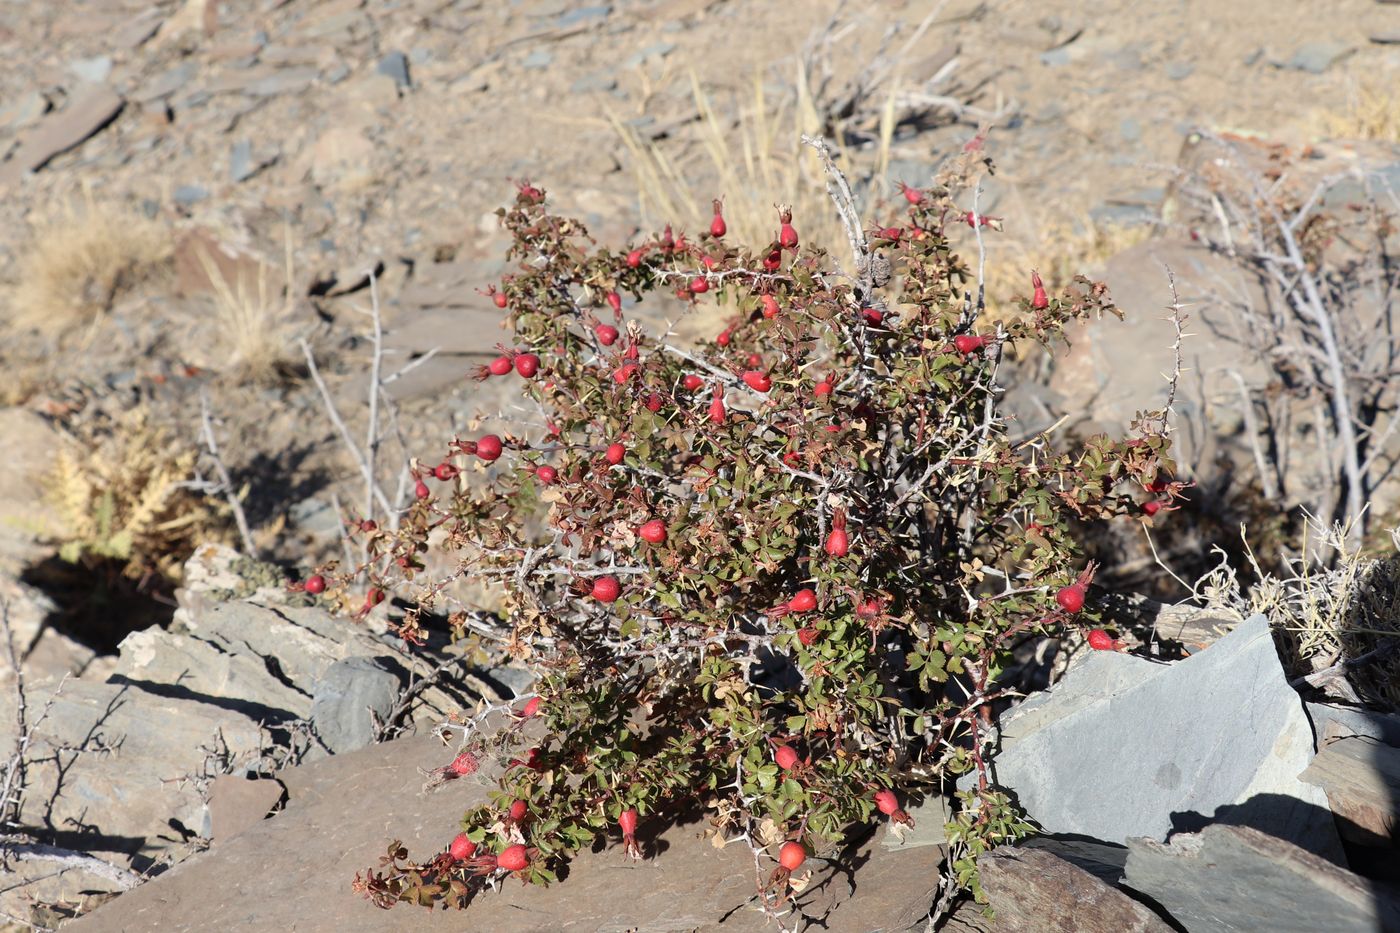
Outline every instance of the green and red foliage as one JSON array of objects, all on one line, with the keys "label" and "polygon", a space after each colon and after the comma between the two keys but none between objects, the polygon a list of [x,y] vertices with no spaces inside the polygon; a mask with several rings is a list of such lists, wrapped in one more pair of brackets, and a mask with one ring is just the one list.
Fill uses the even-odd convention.
[{"label": "green and red foliage", "polygon": [[[496,785],[493,804],[467,811],[461,826],[479,853],[468,867],[447,856],[416,865],[396,842],[383,867],[355,883],[378,903],[464,903],[500,852],[527,882],[553,882],[560,863],[619,829],[630,851],[638,818],[665,821],[680,813],[709,812],[714,832],[783,854],[776,879],[811,853],[830,854],[882,813],[907,823],[898,799],[946,793],[952,775],[982,770],[949,828],[958,848],[957,877],[976,892],[975,855],[1028,829],[985,778],[985,721],[1011,641],[1032,632],[1094,627],[1097,617],[1071,529],[1140,511],[1133,495],[1174,470],[1165,436],[1095,437],[1073,450],[1056,450],[1049,436],[1014,437],[1001,413],[997,373],[1008,345],[1051,351],[1069,323],[1116,312],[1103,286],[1082,278],[1053,298],[1041,286],[995,323],[983,317],[974,276],[952,247],[944,227],[967,222],[948,186],[906,191],[907,212],[898,226],[875,227],[854,276],[821,251],[798,247],[797,218],[780,211],[773,241],[752,251],[723,240],[719,223],[693,243],[670,231],[619,251],[596,246],[578,222],[549,213],[543,193],[526,185],[502,216],[516,269],[502,284],[515,346],[539,359],[520,389],[545,415],[540,425],[447,447],[495,462],[491,481],[457,485],[412,505],[397,536],[382,536],[371,578],[414,605],[401,627],[413,639],[421,612],[442,610],[445,581],[389,574],[431,544],[448,552],[462,574],[500,587],[511,654],[539,675],[531,719],[491,708],[466,721],[462,745]],[[719,340],[698,350],[668,345],[632,319],[620,335],[596,316],[625,292],[637,302],[692,304],[703,291],[731,313]],[[528,803],[528,819],[501,817],[513,799]]]}]

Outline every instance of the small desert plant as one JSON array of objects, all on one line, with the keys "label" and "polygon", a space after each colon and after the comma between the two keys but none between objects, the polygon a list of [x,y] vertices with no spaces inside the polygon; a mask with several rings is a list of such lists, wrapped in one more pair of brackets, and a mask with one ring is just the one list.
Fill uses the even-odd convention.
[{"label": "small desert plant", "polygon": [[1321,111],[1314,119],[1314,128],[1318,135],[1328,138],[1347,140],[1373,140],[1389,143],[1400,143],[1400,96],[1395,93],[1393,80],[1353,82],[1348,86],[1346,100],[1341,109]]},{"label": "small desert plant", "polygon": [[257,262],[255,273],[247,274],[241,265],[231,279],[204,247],[196,244],[194,256],[210,285],[212,348],[217,356],[219,372],[236,381],[265,384],[278,382],[293,370],[299,359],[294,318],[295,298],[293,287],[294,268],[290,231],[285,231],[284,263],[280,282],[274,283],[267,263]]},{"label": "small desert plant", "polygon": [[1322,539],[1319,546],[1304,546],[1302,555],[1285,561],[1278,571],[1261,568],[1246,540],[1245,546],[1254,580],[1243,584],[1220,549],[1221,563],[1195,585],[1195,596],[1208,610],[1229,612],[1241,618],[1260,612],[1268,617],[1294,668],[1294,684],[1351,703],[1365,703],[1389,710],[1400,709],[1400,600],[1400,532],[1391,531],[1390,553],[1374,557],[1356,545],[1352,530],[1340,524],[1325,527],[1310,521],[1306,533]]},{"label": "small desert plant", "polygon": [[58,508],[65,531],[59,543],[59,555],[68,562],[116,561],[128,577],[138,580],[152,574],[171,581],[180,579],[181,569],[198,544],[231,539],[227,505],[200,492],[194,480],[200,450],[193,444],[183,442],[173,430],[154,421],[146,407],[135,407],[113,422],[93,420],[76,428],[79,454],[66,450],[59,454],[50,481],[50,498]]},{"label": "small desert plant", "polygon": [[[463,734],[456,758],[433,773],[433,784],[481,772],[497,783],[492,803],[469,810],[450,849],[420,864],[395,842],[381,865],[354,882],[377,903],[466,904],[485,881],[511,873],[544,884],[572,854],[611,834],[636,853],[636,823],[705,810],[717,837],[744,842],[779,867],[754,879],[761,907],[776,917],[810,851],[831,858],[879,812],[905,823],[900,800],[949,792],[953,774],[979,772],[949,830],[956,851],[949,877],[977,893],[976,852],[1029,831],[985,768],[990,704],[1008,692],[996,679],[1017,634],[1089,626],[1097,615],[1070,527],[1140,513],[1142,499],[1179,495],[1158,411],[1132,440],[1093,437],[1073,451],[1056,451],[1046,435],[1012,439],[1000,412],[999,361],[1011,342],[1054,344],[1067,323],[1115,311],[1103,286],[1081,278],[1053,298],[1035,279],[1014,320],[987,327],[974,273],[950,250],[944,226],[967,221],[955,200],[984,163],[982,154],[963,153],[929,192],[908,189],[899,223],[863,230],[846,183],[818,140],[855,263],[846,273],[824,251],[800,248],[797,218],[782,208],[755,252],[736,244],[721,226],[693,240],[669,231],[622,250],[595,248],[580,223],[548,213],[543,192],[523,184],[513,207],[501,211],[518,267],[499,289],[515,336],[478,378],[516,379],[541,416],[506,434],[455,440],[417,466],[417,499],[395,535],[365,524],[372,558],[364,568],[320,568],[314,587],[344,590],[368,572],[362,612],[372,611],[394,588],[413,605],[397,625],[404,638],[421,639],[430,612],[444,609],[459,632],[486,622],[448,596],[451,580],[466,576],[498,586],[506,612],[497,636],[538,674],[537,695],[515,708],[488,705],[443,729]],[[675,346],[622,319],[620,293],[688,308],[700,294],[717,293],[732,316],[698,351]],[[424,572],[428,552],[444,551],[458,571],[446,580]],[[463,483],[462,471],[490,465],[489,482]]]},{"label": "small desert plant", "polygon": [[12,325],[36,328],[48,334],[59,334],[70,328],[90,324],[141,283],[164,274],[174,248],[166,227],[123,205],[97,200],[88,188],[77,205],[68,200],[57,212],[33,221],[29,243],[18,259],[12,301]]}]

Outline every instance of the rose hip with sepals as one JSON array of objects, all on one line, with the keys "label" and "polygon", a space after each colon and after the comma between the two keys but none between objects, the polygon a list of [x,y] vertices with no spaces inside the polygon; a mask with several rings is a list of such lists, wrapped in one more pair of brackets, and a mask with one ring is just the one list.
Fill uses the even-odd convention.
[{"label": "rose hip with sepals", "polygon": [[799,238],[795,229],[792,225],[792,210],[785,206],[779,209],[780,221],[780,230],[778,242],[783,249],[795,250],[799,244]]},{"label": "rose hip with sepals", "polygon": [[618,824],[623,836],[624,849],[627,855],[634,858],[642,858],[642,853],[635,837],[638,821],[638,810],[629,807],[621,812],[618,817]]},{"label": "rose hip with sepals", "polygon": [[724,237],[727,231],[727,226],[722,215],[722,201],[716,198],[713,202],[713,218],[710,227],[710,235],[716,239]]},{"label": "rose hip with sepals", "polygon": [[626,455],[626,447],[619,441],[609,445],[604,454],[606,461],[611,465],[615,466],[622,463]]},{"label": "rose hip with sepals", "polygon": [[318,595],[324,592],[326,588],[326,582],[325,577],[319,574],[311,575],[305,582],[303,588],[306,593],[313,595]]},{"label": "rose hip with sepals", "polygon": [[1031,305],[1034,310],[1043,310],[1047,308],[1049,303],[1047,294],[1041,278],[1037,272],[1033,270],[1032,277],[1033,295]]},{"label": "rose hip with sepals", "polygon": [[768,319],[772,319],[778,315],[780,310],[777,300],[771,295],[763,294],[760,298],[763,316]]},{"label": "rose hip with sepals", "polygon": [[846,525],[846,519],[844,511],[837,511],[833,518],[833,526],[824,543],[824,550],[829,556],[838,558],[846,556],[849,550],[849,538],[845,529]]},{"label": "rose hip with sepals", "polygon": [[494,376],[502,376],[507,374],[512,371],[513,365],[510,359],[505,356],[500,356],[492,361],[487,367],[490,374]]},{"label": "rose hip with sepals", "polygon": [[454,860],[463,861],[471,858],[477,850],[477,844],[464,833],[459,833],[450,843],[448,851]]},{"label": "rose hip with sepals", "polygon": [[1066,612],[1073,614],[1082,610],[1084,605],[1088,587],[1096,571],[1096,564],[1091,561],[1074,583],[1060,589],[1056,595],[1056,602]]},{"label": "rose hip with sepals", "polygon": [[981,349],[986,344],[986,339],[980,336],[967,334],[961,334],[954,338],[954,345],[958,351],[965,356],[973,353]]},{"label": "rose hip with sepals", "polygon": [[874,799],[880,812],[890,817],[892,822],[897,825],[901,824],[913,827],[915,822],[902,808],[894,791],[886,788],[875,792]]},{"label": "rose hip with sepals", "polygon": [[535,476],[544,484],[549,485],[553,484],[557,478],[557,471],[554,467],[547,465],[541,465],[535,469]]},{"label": "rose hip with sepals", "polygon": [[523,353],[516,356],[514,362],[514,368],[523,378],[532,378],[538,370],[540,363],[539,357],[532,353]]},{"label": "rose hip with sepals", "polygon": [[607,324],[599,324],[594,329],[595,336],[603,346],[611,346],[617,339],[619,335],[617,328]]},{"label": "rose hip with sepals", "polygon": [[620,597],[620,585],[618,579],[612,576],[601,576],[595,580],[592,586],[590,595],[596,600],[603,603],[612,603]]},{"label": "rose hip with sepals", "polygon": [[709,289],[709,284],[706,278],[702,276],[694,276],[689,285],[690,292],[697,294],[706,293]]},{"label": "rose hip with sepals", "polygon": [[726,411],[724,403],[724,390],[722,386],[716,385],[712,389],[713,395],[708,408],[708,418],[711,423],[722,425],[726,419]]},{"label": "rose hip with sepals", "polygon": [[1096,628],[1090,631],[1087,637],[1087,641],[1091,649],[1098,651],[1111,651],[1117,649],[1118,644],[1105,630]]},{"label": "rose hip with sepals", "polygon": [[800,760],[796,751],[790,746],[784,744],[777,746],[774,750],[774,760],[782,770],[791,770],[798,764]]},{"label": "rose hip with sepals", "polygon": [[756,392],[762,393],[766,393],[770,391],[772,387],[772,379],[766,374],[757,370],[749,370],[743,374],[742,379],[747,386]]},{"label": "rose hip with sepals", "polygon": [[529,855],[525,845],[517,843],[507,847],[498,855],[487,854],[474,857],[466,863],[473,872],[480,875],[488,875],[500,870],[511,872],[524,870],[529,865]]},{"label": "rose hip with sepals", "polygon": [[683,378],[682,383],[685,389],[689,391],[695,391],[703,387],[704,381],[700,376],[693,374],[686,374]]}]

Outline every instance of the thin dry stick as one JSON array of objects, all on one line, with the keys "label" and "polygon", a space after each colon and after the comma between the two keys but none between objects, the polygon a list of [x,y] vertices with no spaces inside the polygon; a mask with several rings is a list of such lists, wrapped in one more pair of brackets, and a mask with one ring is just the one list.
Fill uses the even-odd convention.
[{"label": "thin dry stick", "polygon": [[200,396],[202,433],[205,444],[220,482],[220,488],[232,511],[245,552],[250,558],[258,559],[258,551],[253,542],[247,518],[228,471],[221,457],[213,429],[207,393],[201,389]]},{"label": "thin dry stick", "polygon": [[10,622],[8,602],[0,601],[0,627],[3,631],[8,662],[14,672],[16,700],[16,728],[14,749],[6,765],[3,786],[0,786],[0,828],[18,824],[21,795],[24,787],[29,737],[23,670],[15,648],[12,628]]},{"label": "thin dry stick", "polygon": [[381,384],[382,346],[382,332],[377,285],[377,276],[372,268],[369,273],[371,301],[372,337],[372,347],[373,351],[369,392],[369,410],[366,441],[365,440],[366,463],[365,518],[374,518],[376,458],[379,446],[378,425],[378,408]]},{"label": "thin dry stick", "polygon": [[1232,369],[1227,372],[1235,381],[1241,396],[1243,417],[1250,441],[1253,455],[1264,495],[1267,501],[1273,502],[1278,500],[1278,490],[1275,485],[1272,472],[1267,467],[1267,462],[1259,438],[1259,433],[1253,405],[1253,401],[1242,375],[1236,370]]},{"label": "thin dry stick", "polygon": [[303,337],[298,341],[307,362],[309,372],[321,395],[328,414],[360,470],[373,491],[374,500],[378,502],[386,515],[390,515],[394,512],[382,490],[374,480],[364,456],[359,449],[337,409],[328,388],[317,367],[310,347]]}]

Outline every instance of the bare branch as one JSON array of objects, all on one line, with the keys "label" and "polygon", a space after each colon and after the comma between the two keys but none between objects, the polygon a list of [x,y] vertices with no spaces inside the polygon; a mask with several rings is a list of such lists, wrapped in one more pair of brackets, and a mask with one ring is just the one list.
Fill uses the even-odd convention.
[{"label": "bare branch", "polygon": [[220,480],[220,486],[215,492],[222,492],[232,511],[245,552],[250,557],[256,559],[260,555],[253,542],[247,518],[236,490],[233,485],[230,475],[221,457],[213,429],[209,403],[206,391],[201,390],[200,395],[202,435],[214,469]]}]

